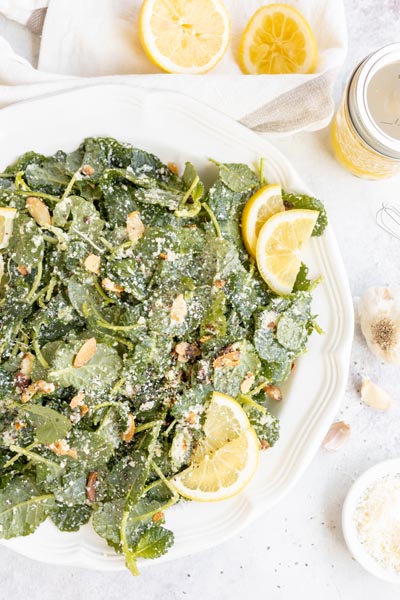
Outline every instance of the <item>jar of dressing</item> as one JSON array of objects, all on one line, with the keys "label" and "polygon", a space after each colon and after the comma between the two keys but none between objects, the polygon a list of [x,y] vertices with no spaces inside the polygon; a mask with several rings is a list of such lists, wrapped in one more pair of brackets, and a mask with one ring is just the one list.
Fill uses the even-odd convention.
[{"label": "jar of dressing", "polygon": [[366,57],[356,69],[352,75],[346,89],[339,109],[332,123],[331,138],[333,149],[337,160],[354,175],[368,179],[380,179],[390,177],[400,173],[400,42],[386,46]]}]

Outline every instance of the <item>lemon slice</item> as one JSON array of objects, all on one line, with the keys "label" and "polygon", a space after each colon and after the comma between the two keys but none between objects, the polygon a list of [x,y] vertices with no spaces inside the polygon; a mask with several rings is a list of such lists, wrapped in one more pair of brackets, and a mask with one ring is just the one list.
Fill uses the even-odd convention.
[{"label": "lemon slice", "polygon": [[0,207],[0,250],[7,247],[12,234],[13,228],[13,224],[17,211],[15,208],[5,207]]},{"label": "lemon slice", "polygon": [[250,20],[242,36],[239,51],[239,62],[244,73],[253,74],[288,74],[297,73],[304,74],[314,72],[317,62],[317,46],[314,34],[307,20],[294,8],[285,4],[270,4],[259,9]]},{"label": "lemon slice", "polygon": [[252,257],[256,258],[256,250],[257,238],[264,223],[274,214],[285,210],[282,198],[281,186],[276,184],[264,186],[251,197],[246,204],[242,214],[242,237],[248,252]]},{"label": "lemon slice", "polygon": [[169,0],[144,0],[139,17],[139,33],[142,44],[150,59],[165,71],[173,73],[192,73],[197,74],[206,72],[213,68],[223,57],[227,49],[230,38],[230,20],[228,12],[220,0],[180,0],[176,2]]},{"label": "lemon slice", "polygon": [[262,277],[273,291],[280,295],[285,295],[291,293],[301,264],[300,254],[302,249],[311,236],[319,214],[318,210],[294,209],[273,215],[262,227],[257,240],[256,253],[257,266]]},{"label": "lemon slice", "polygon": [[208,409],[204,426],[205,437],[199,444],[194,453],[191,465],[172,479],[172,484],[181,495],[192,500],[208,502],[221,500],[229,498],[240,492],[248,483],[254,474],[257,466],[260,446],[257,436],[241,406],[231,397],[215,391]]}]

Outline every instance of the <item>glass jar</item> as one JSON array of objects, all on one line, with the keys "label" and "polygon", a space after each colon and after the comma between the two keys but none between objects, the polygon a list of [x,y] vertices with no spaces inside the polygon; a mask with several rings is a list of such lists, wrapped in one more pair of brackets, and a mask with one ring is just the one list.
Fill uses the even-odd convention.
[{"label": "glass jar", "polygon": [[340,106],[331,126],[331,141],[336,158],[346,169],[356,176],[368,179],[380,179],[390,177],[400,173],[400,42],[385,47],[368,56],[356,69],[352,75],[346,89]]}]

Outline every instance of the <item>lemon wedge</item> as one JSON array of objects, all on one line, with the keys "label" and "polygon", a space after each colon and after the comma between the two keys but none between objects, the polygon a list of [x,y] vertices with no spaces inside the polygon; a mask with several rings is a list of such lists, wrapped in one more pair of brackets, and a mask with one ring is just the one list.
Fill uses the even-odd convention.
[{"label": "lemon wedge", "polygon": [[260,445],[257,436],[240,404],[231,397],[218,392],[214,392],[208,409],[204,426],[205,437],[201,440],[193,455],[191,465],[172,479],[171,483],[181,495],[192,500],[207,502],[224,500],[237,494],[247,485],[254,474],[257,467]]},{"label": "lemon wedge", "polygon": [[5,207],[0,207],[0,250],[7,247],[12,234],[13,228],[13,224],[17,211],[15,208]]},{"label": "lemon wedge", "polygon": [[291,74],[296,73],[305,74],[314,72],[317,62],[317,46],[314,34],[309,24],[299,11],[291,6],[284,4],[271,4],[258,9],[249,22],[242,36],[239,51],[239,62],[244,73],[251,74]]},{"label": "lemon wedge", "polygon": [[168,0],[144,0],[139,17],[139,35],[144,49],[152,61],[162,69],[168,72],[182,74],[187,73],[198,74],[206,72],[213,68],[223,57],[227,49],[230,38],[230,20],[229,15],[223,3],[219,0],[179,0],[175,2]]},{"label": "lemon wedge", "polygon": [[257,240],[256,253],[257,266],[262,277],[272,290],[281,296],[291,293],[301,264],[301,251],[304,246],[311,236],[319,214],[318,211],[303,209],[295,209],[278,213],[269,218],[262,227]]},{"label": "lemon wedge", "polygon": [[243,241],[249,254],[254,258],[256,257],[256,248],[258,235],[263,225],[272,215],[285,210],[282,198],[281,185],[275,184],[273,185],[266,185],[256,192],[247,202],[243,211],[241,224]]}]

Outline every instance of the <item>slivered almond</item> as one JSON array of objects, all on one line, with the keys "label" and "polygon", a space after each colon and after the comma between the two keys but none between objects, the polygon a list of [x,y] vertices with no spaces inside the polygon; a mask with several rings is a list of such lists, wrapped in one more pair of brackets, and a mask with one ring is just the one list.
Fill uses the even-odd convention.
[{"label": "slivered almond", "polygon": [[124,287],[114,282],[110,279],[108,278],[104,278],[101,283],[102,287],[106,290],[115,293],[119,297],[124,290]]},{"label": "slivered almond", "polygon": [[47,394],[51,393],[55,391],[55,386],[53,383],[49,383],[43,380],[38,380],[29,385],[27,388],[22,391],[21,400],[22,403],[26,403],[31,400],[34,395],[39,392]]},{"label": "slivered almond", "polygon": [[176,175],[179,175],[179,169],[175,162],[168,162],[167,165],[170,171]]},{"label": "slivered almond", "polygon": [[30,273],[30,269],[27,267],[23,265],[18,265],[17,267],[17,271],[23,276],[25,276],[29,274]]},{"label": "slivered almond", "polygon": [[215,368],[230,367],[234,367],[240,364],[240,350],[236,350],[224,354],[216,358],[213,363],[213,367]]},{"label": "slivered almond", "polygon": [[134,435],[135,431],[135,422],[134,417],[130,412],[128,415],[128,426],[126,430],[121,434],[121,437],[124,442],[129,443],[132,439]]},{"label": "slivered almond", "polygon": [[38,198],[29,195],[26,199],[26,207],[28,211],[38,225],[42,227],[47,225],[51,225],[51,216],[48,207]]},{"label": "slivered almond", "polygon": [[255,380],[255,377],[253,373],[249,371],[250,372],[247,372],[245,377],[240,386],[240,391],[244,394],[248,393],[252,386]]},{"label": "slivered almond", "polygon": [[86,258],[84,262],[84,265],[85,269],[89,271],[98,275],[100,271],[101,258],[95,254],[89,254]]},{"label": "slivered almond", "polygon": [[49,450],[50,449],[56,454],[60,456],[69,456],[72,458],[77,459],[77,451],[74,449],[70,448],[68,442],[64,439],[60,440],[48,445]]},{"label": "slivered almond", "polygon": [[170,317],[172,321],[179,323],[183,323],[186,317],[187,313],[187,304],[184,298],[183,294],[179,294],[173,301],[170,312]]},{"label": "slivered almond", "polygon": [[25,353],[22,357],[21,363],[20,366],[20,372],[28,378],[31,374],[35,357],[32,353]]},{"label": "slivered almond", "polygon": [[98,476],[98,472],[96,471],[91,471],[93,472],[89,472],[87,479],[86,488],[86,497],[88,501],[88,502],[92,503],[96,502],[96,484]]},{"label": "slivered almond", "polygon": [[83,405],[83,401],[85,397],[85,393],[83,391],[79,391],[71,400],[70,403],[70,407],[73,409]]},{"label": "slivered almond", "polygon": [[96,343],[96,338],[93,337],[85,341],[76,355],[73,364],[74,367],[79,368],[87,364],[91,360],[94,355],[96,351],[97,341]]},{"label": "slivered almond", "polygon": [[142,238],[145,231],[145,227],[140,217],[139,211],[134,211],[128,214],[127,221],[127,232],[129,240],[135,242]]}]

